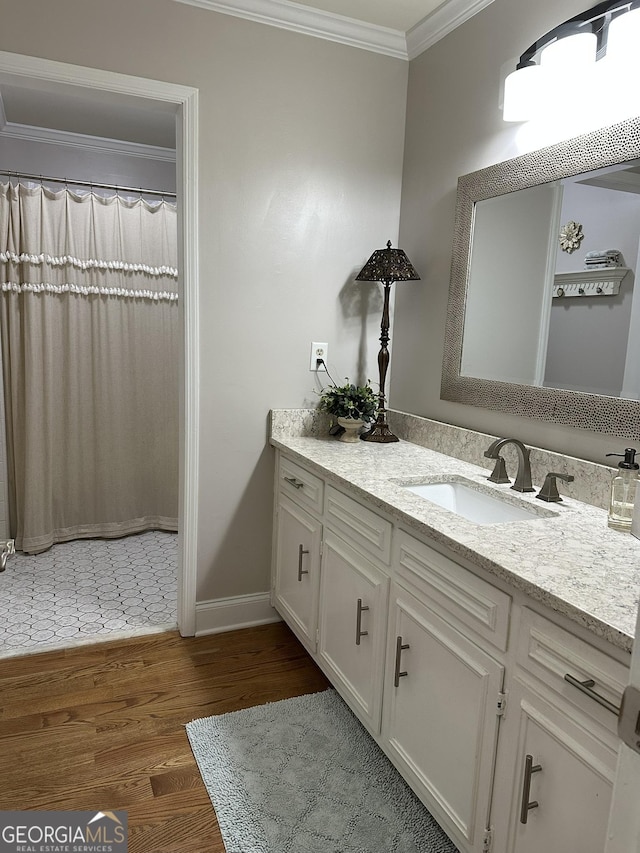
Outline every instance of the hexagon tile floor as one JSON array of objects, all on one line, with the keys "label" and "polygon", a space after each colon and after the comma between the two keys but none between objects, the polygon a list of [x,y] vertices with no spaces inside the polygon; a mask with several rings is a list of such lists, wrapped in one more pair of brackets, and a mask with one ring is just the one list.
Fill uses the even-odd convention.
[{"label": "hexagon tile floor", "polygon": [[109,635],[144,633],[177,627],[177,534],[168,532],[150,531],[120,539],[98,540],[79,540],[58,544],[40,555],[27,555],[19,552],[9,558],[5,572],[0,575],[0,658],[63,647],[91,641],[109,639]]}]

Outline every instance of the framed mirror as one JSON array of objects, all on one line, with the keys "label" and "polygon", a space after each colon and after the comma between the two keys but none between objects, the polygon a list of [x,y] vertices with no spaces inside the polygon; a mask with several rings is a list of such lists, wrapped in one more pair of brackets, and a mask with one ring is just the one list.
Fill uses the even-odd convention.
[{"label": "framed mirror", "polygon": [[[634,118],[460,177],[458,184],[454,240],[443,361],[441,395],[443,399],[624,437],[630,440],[640,440],[640,269],[635,269],[640,262],[640,118]],[[620,215],[628,234],[625,252],[614,259],[615,267],[599,254],[619,250],[623,226],[611,232],[612,214],[601,196],[585,196],[589,192],[604,192],[627,212]]]}]

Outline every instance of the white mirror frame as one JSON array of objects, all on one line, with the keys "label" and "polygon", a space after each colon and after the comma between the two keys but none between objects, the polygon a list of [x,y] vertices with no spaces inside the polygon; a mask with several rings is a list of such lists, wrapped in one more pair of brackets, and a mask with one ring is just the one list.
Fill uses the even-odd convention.
[{"label": "white mirror frame", "polygon": [[476,203],[514,191],[557,180],[640,157],[640,118],[634,118],[486,168],[459,178],[458,185],[452,261],[442,369],[441,399],[476,406],[636,440],[640,440],[640,401],[565,390],[509,383],[464,376],[460,373],[468,280]]}]

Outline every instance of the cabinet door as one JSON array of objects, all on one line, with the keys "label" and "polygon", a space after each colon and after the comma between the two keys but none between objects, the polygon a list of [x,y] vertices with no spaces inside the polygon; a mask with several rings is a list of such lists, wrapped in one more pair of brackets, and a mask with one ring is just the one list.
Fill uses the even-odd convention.
[{"label": "cabinet door", "polygon": [[[604,851],[616,756],[603,740],[572,720],[572,707],[552,704],[516,679],[510,692],[507,722],[517,729],[516,763],[510,774],[505,768],[505,782],[511,800],[507,849],[510,853],[539,853],[543,851],[560,851],[564,853],[600,853]],[[504,743],[507,748],[510,737]]]},{"label": "cabinet door", "polygon": [[324,540],[322,560],[320,601],[319,657],[321,664],[341,694],[363,723],[375,734],[379,734],[381,710],[388,595],[388,578],[363,555],[348,545],[334,533],[327,531]]},{"label": "cabinet door", "polygon": [[444,829],[463,848],[481,851],[489,810],[503,677],[503,667],[407,592],[393,585],[390,608],[384,706],[383,737],[388,754]]},{"label": "cabinet door", "polygon": [[321,523],[285,497],[281,497],[278,507],[275,583],[275,605],[289,626],[308,649],[315,653],[316,639],[321,533]]}]

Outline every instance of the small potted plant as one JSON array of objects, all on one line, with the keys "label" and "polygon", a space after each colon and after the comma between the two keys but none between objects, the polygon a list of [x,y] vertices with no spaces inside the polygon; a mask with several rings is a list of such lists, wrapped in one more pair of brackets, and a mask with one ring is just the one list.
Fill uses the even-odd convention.
[{"label": "small potted plant", "polygon": [[377,397],[368,381],[363,387],[350,383],[347,378],[345,385],[339,386],[333,385],[324,389],[320,398],[319,408],[332,416],[344,431],[340,436],[340,440],[352,442],[357,441],[362,427],[374,419],[377,411]]}]

